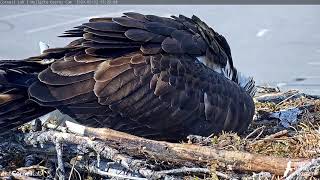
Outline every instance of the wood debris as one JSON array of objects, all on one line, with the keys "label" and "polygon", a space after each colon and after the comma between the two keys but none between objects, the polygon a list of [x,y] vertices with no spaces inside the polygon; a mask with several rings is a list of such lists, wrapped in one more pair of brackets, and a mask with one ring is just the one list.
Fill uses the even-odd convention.
[{"label": "wood debris", "polygon": [[[20,132],[23,128],[1,137],[0,146],[0,178],[31,179],[98,179],[105,177],[119,179],[189,179],[195,178],[202,179],[286,179],[311,178],[319,177],[320,127],[320,98],[295,91],[283,92],[270,88],[260,92],[261,96],[255,98],[256,102],[256,114],[254,120],[245,134],[239,135],[229,132],[224,132],[218,135],[212,135],[208,137],[202,137],[191,134],[185,142],[170,142],[150,140],[105,128],[93,128],[81,126],[69,121],[62,126],[57,127],[50,120],[41,128],[30,128],[24,132]],[[295,121],[289,121],[290,116],[294,116]],[[285,111],[289,116],[281,116]],[[288,125],[282,122],[288,120]],[[79,132],[80,127],[83,131]]]}]

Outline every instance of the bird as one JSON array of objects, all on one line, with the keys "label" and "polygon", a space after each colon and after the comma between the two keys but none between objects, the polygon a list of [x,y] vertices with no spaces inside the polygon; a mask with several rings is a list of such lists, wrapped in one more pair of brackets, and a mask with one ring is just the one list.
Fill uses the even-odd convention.
[{"label": "bird", "polygon": [[227,131],[242,133],[247,129],[253,117],[255,109],[253,99],[256,90],[254,81],[252,77],[248,77],[238,71],[234,65],[231,53],[231,49],[225,37],[214,30],[198,17],[194,15],[190,18],[183,15],[167,17],[152,15],[146,15],[135,12],[126,12],[118,17],[104,17],[92,18],[87,22],[66,31],[59,37],[66,38],[77,38],[64,47],[42,49],[42,54],[20,60],[1,60],[0,65],[0,132],[5,132],[57,109],[63,113],[68,115],[79,123],[91,127],[104,127],[152,139],[169,139],[180,140],[191,134],[203,136],[207,136]]}]

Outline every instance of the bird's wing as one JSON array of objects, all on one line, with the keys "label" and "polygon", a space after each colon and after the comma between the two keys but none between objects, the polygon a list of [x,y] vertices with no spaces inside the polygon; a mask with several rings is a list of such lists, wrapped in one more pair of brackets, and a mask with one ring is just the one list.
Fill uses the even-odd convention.
[{"label": "bird's wing", "polygon": [[28,91],[27,92],[28,87],[32,82],[36,81],[37,77],[34,72],[38,72],[43,68],[41,64],[36,63],[19,61],[11,60],[2,60],[0,63],[0,134],[34,119],[47,113],[55,109],[49,108],[42,107],[32,101],[29,100]]},{"label": "bird's wing", "polygon": [[[62,36],[67,37],[81,37],[66,47],[45,50],[43,55],[32,58],[49,59],[53,58],[57,60],[39,74],[39,82],[33,84],[29,89],[30,95],[40,104],[46,106],[54,106],[75,117],[85,117],[84,123],[90,123],[88,119],[93,116],[105,118],[115,114],[120,115],[119,123],[125,125],[130,122],[134,122],[138,126],[144,126],[164,135],[180,137],[189,134],[195,134],[206,135],[223,130],[243,131],[252,119],[254,109],[251,97],[242,89],[238,85],[199,62],[196,57],[205,56],[211,62],[224,67],[230,61],[227,43],[223,37],[215,32],[196,17],[190,19],[183,16],[169,18],[133,13],[125,13],[124,17],[110,18],[95,18],[73,30],[68,31]],[[100,124],[108,126],[107,120],[100,120]]]}]

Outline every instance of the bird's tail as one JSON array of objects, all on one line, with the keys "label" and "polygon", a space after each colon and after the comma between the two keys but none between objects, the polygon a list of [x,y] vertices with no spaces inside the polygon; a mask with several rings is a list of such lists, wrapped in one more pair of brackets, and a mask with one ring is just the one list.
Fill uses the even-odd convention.
[{"label": "bird's tail", "polygon": [[38,73],[45,69],[47,65],[34,61],[33,62],[24,60],[0,60],[0,134],[8,130],[12,129],[32,120],[45,114],[46,114],[54,109],[47,107],[42,107],[37,104],[29,99],[28,90],[29,86],[35,82],[38,81],[37,78]]}]

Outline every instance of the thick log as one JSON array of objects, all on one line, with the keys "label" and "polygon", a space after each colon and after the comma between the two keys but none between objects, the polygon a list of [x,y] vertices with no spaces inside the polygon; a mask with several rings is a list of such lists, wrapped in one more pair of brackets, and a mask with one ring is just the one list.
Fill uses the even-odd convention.
[{"label": "thick log", "polygon": [[[184,165],[189,163],[202,165],[216,163],[219,165],[223,164],[225,168],[232,170],[256,172],[266,171],[278,175],[282,175],[288,167],[288,163],[293,171],[312,160],[308,159],[295,159],[261,155],[238,151],[219,150],[212,147],[201,146],[192,144],[187,144],[173,143],[162,141],[151,140],[135,136],[105,128],[92,128],[86,127],[72,123],[73,124],[67,123],[69,130],[88,137],[95,137],[93,138],[89,138],[78,136],[75,138],[84,139],[80,142],[86,142],[91,145],[93,141],[99,141],[98,138],[105,142],[110,146],[133,155],[144,155],[153,158],[157,160],[166,161],[178,164]],[[64,138],[68,136],[68,133],[64,133],[52,131],[40,133],[37,136],[41,136],[45,133],[51,133],[45,135],[50,137]]]}]

